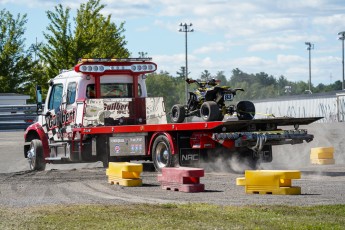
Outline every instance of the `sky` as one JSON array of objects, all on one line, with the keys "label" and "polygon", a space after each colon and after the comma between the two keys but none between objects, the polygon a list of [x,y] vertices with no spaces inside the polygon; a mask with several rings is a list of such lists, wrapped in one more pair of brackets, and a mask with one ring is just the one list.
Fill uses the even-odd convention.
[{"label": "sky", "polygon": [[[309,52],[304,42],[314,43],[314,47],[311,51],[311,82],[315,86],[321,83],[329,84],[338,80],[342,81],[342,41],[338,39],[338,33],[345,30],[345,0],[339,0],[236,0],[105,0],[100,1],[107,6],[102,12],[105,16],[111,14],[113,21],[117,24],[125,22],[125,38],[128,43],[126,47],[131,53],[133,57],[138,57],[140,51],[148,54],[158,66],[158,71],[166,71],[174,76],[185,64],[185,54],[186,41],[184,32],[179,32],[180,23],[192,23],[191,28],[195,31],[187,33],[188,55],[188,70],[190,78],[199,78],[202,72],[207,70],[213,75],[222,70],[229,80],[233,69],[237,68],[246,73],[254,73],[264,72],[277,78],[282,75],[290,81],[309,81]],[[88,1],[74,0],[57,1],[53,0],[0,0],[0,8],[8,10],[14,15],[26,13],[28,20],[25,36],[28,46],[36,41],[45,43],[43,33],[49,23],[46,14],[47,10],[53,11],[55,6],[59,3],[66,7],[70,7],[74,15],[80,4]]]}]

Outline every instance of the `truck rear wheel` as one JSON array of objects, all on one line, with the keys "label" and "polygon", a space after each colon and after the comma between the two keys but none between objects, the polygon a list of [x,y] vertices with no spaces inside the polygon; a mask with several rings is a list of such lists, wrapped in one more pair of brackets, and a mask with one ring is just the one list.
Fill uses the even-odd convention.
[{"label": "truck rear wheel", "polygon": [[185,117],[185,110],[184,106],[180,104],[177,104],[173,106],[171,110],[171,119],[173,123],[182,123],[184,121]]},{"label": "truck rear wheel", "polygon": [[216,102],[211,101],[207,101],[203,103],[200,108],[200,115],[203,120],[207,122],[210,121],[215,121],[219,119],[220,117],[220,113],[219,108]]},{"label": "truck rear wheel", "polygon": [[168,139],[165,135],[159,135],[155,140],[153,144],[152,153],[151,151],[153,163],[155,167],[158,172],[161,172],[162,168],[167,167],[173,167],[178,165],[178,154],[172,154],[171,147],[170,143]]},{"label": "truck rear wheel", "polygon": [[44,159],[43,146],[41,140],[35,139],[34,138],[31,142],[29,152],[28,150],[27,156],[29,163],[30,169],[33,170],[41,171],[45,170],[46,164],[46,163]]}]

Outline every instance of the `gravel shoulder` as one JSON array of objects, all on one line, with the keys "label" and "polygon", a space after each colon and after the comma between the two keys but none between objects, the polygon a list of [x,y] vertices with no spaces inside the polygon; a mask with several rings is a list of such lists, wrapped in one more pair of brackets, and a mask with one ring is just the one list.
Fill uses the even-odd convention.
[{"label": "gravel shoulder", "polygon": [[223,205],[275,205],[275,204],[300,206],[326,204],[345,204],[345,165],[342,161],[343,157],[342,152],[336,151],[336,164],[327,166],[313,165],[307,164],[310,147],[299,148],[300,158],[304,158],[304,163],[298,162],[294,165],[294,159],[289,159],[291,163],[287,165],[278,155],[290,155],[293,150],[279,150],[277,159],[270,164],[263,164],[261,169],[282,169],[301,170],[303,178],[293,181],[293,186],[300,186],[302,190],[302,195],[293,196],[269,195],[246,195],[243,186],[236,186],[236,178],[244,175],[225,172],[206,171],[205,176],[201,178],[201,183],[205,184],[205,192],[197,193],[185,193],[161,189],[157,179],[157,172],[147,171],[142,172],[143,187],[125,187],[108,184],[105,169],[101,167],[101,163],[60,165],[48,165],[46,171],[40,172],[28,171],[28,164],[23,155],[23,131],[18,132],[0,132],[0,206],[19,207],[58,204],[116,204],[149,203],[157,204],[168,203],[183,203],[196,202]]}]

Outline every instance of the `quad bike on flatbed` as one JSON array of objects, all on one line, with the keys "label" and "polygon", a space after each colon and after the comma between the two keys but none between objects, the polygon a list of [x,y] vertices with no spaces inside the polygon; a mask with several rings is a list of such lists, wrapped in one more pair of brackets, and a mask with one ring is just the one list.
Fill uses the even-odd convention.
[{"label": "quad bike on flatbed", "polygon": [[171,119],[173,123],[182,123],[186,117],[196,116],[202,118],[203,121],[219,121],[223,120],[225,114],[232,116],[236,113],[239,120],[253,120],[255,113],[255,107],[253,103],[249,101],[241,101],[236,104],[231,104],[227,106],[225,102],[233,101],[234,97],[238,91],[245,91],[241,88],[232,88],[228,86],[219,86],[220,81],[213,79],[206,81],[200,81],[187,78],[186,81],[188,84],[195,83],[199,86],[194,92],[189,92],[190,97],[189,98],[187,105],[176,104],[172,107],[171,112]]}]

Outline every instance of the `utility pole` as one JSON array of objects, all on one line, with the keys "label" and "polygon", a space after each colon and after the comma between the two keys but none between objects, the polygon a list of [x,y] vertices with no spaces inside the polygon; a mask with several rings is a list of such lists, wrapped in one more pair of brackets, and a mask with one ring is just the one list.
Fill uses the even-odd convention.
[{"label": "utility pole", "polygon": [[[192,25],[192,23],[189,24],[185,23],[180,23],[179,27],[180,26],[181,28],[179,30],[179,32],[184,32],[185,34],[185,80],[187,80],[188,76],[188,57],[187,46],[188,48],[187,36],[188,32],[195,32],[193,31],[195,30],[191,29]],[[185,86],[186,100],[186,105],[188,102],[188,84],[189,83],[185,82]]]},{"label": "utility pole", "polygon": [[309,42],[305,42],[306,46],[307,44],[307,49],[309,52],[309,91],[310,95],[312,93],[311,88],[311,49],[314,49],[314,44],[313,44]]},{"label": "utility pole", "polygon": [[342,90],[344,90],[345,89],[344,76],[344,43],[345,35],[345,31],[341,32],[338,33],[339,37],[339,38],[337,39],[342,40]]}]

